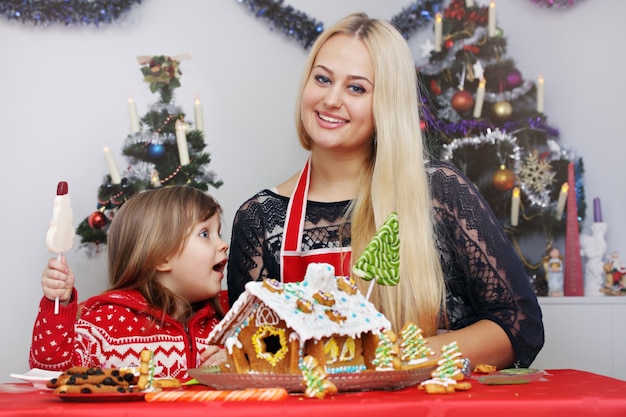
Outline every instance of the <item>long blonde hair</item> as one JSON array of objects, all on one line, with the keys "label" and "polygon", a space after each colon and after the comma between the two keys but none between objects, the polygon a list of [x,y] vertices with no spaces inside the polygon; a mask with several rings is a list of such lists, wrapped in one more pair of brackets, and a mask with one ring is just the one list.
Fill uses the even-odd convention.
[{"label": "long blonde hair", "polygon": [[[351,231],[352,263],[354,263],[374,234],[391,212],[397,211],[400,223],[400,280],[397,286],[387,287],[376,284],[370,300],[386,315],[397,331],[408,321],[418,324],[427,336],[436,333],[440,311],[445,311],[445,286],[438,253],[435,244],[431,194],[424,164],[425,155],[420,128],[418,109],[417,76],[414,61],[406,41],[392,25],[382,20],[371,19],[364,13],[355,13],[343,19],[321,34],[312,47],[302,79],[296,113],[296,125],[300,142],[305,149],[310,150],[311,139],[306,131],[300,118],[301,98],[318,52],[329,38],[338,34],[353,36],[361,40],[369,51],[374,71],[373,113],[375,145],[370,159],[360,174],[358,189],[351,206]],[[355,277],[361,291],[365,293],[370,283]]]},{"label": "long blonde hair", "polygon": [[[109,290],[137,290],[144,296],[151,307],[162,310],[183,323],[192,315],[192,307],[187,302],[158,283],[155,277],[157,267],[170,257],[180,253],[184,248],[193,227],[200,222],[207,220],[217,213],[221,214],[221,207],[212,197],[198,189],[188,186],[169,186],[142,192],[133,196],[119,209],[110,226],[107,237]],[[216,296],[211,302],[221,315],[222,310]]]}]

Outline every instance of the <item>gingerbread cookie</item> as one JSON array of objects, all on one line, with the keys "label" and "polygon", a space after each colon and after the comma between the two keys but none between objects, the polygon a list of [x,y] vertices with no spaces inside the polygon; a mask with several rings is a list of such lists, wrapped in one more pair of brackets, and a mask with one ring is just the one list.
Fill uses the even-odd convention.
[{"label": "gingerbread cookie", "polygon": [[272,278],[268,278],[263,281],[263,287],[267,289],[272,292],[277,292],[279,293],[283,291],[284,287],[283,288],[283,283],[277,280]]},{"label": "gingerbread cookie", "polygon": [[298,309],[305,313],[311,313],[313,310],[313,305],[311,301],[303,299],[304,298],[299,298],[296,302],[296,307],[297,305]]},{"label": "gingerbread cookie", "polygon": [[433,378],[424,381],[417,387],[429,394],[448,394],[453,393],[456,391],[466,391],[471,389],[471,383],[467,382],[462,382],[455,380],[451,378]]},{"label": "gingerbread cookie", "polygon": [[314,299],[319,303],[326,306],[332,306],[336,303],[335,302],[334,296],[330,293],[325,291],[317,291],[313,296]]},{"label": "gingerbread cookie", "polygon": [[336,310],[326,310],[325,313],[329,318],[331,320],[337,323],[341,323],[347,319],[347,317],[343,315],[340,311]]},{"label": "gingerbread cookie", "polygon": [[127,387],[115,385],[94,384],[84,383],[86,384],[72,385],[68,385],[64,384],[59,386],[54,389],[54,394],[95,394],[118,393],[126,393],[133,392],[132,387]]},{"label": "gingerbread cookie", "polygon": [[335,279],[337,279],[337,285],[338,289],[345,292],[350,295],[355,295],[358,289],[354,279],[349,276],[339,276]]},{"label": "gingerbread cookie", "polygon": [[481,374],[488,374],[496,371],[497,370],[496,366],[482,363],[480,363],[474,368],[473,372]]},{"label": "gingerbread cookie", "polygon": [[52,379],[46,383],[48,388],[56,388],[63,385],[82,385],[87,384],[96,385],[119,386],[127,387],[136,382],[134,374],[130,372],[112,368],[113,369],[90,368],[75,367],[69,369],[58,377]]}]

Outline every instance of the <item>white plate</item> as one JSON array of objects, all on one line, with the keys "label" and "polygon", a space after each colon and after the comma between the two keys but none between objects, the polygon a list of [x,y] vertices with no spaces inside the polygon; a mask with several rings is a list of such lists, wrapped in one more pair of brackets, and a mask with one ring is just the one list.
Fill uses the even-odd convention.
[{"label": "white plate", "polygon": [[63,373],[59,371],[53,371],[45,370],[34,368],[27,372],[22,374],[18,374],[14,373],[10,374],[10,377],[23,380],[31,383],[35,387],[41,389],[47,389],[46,384],[50,379],[57,377]]}]

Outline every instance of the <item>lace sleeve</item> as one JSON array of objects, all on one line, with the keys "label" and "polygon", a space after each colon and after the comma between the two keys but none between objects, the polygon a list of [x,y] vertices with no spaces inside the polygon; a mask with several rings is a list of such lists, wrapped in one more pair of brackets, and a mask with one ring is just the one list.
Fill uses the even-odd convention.
[{"label": "lace sleeve", "polygon": [[437,239],[447,287],[447,316],[449,329],[458,329],[483,319],[491,320],[503,328],[511,340],[516,358],[516,365],[526,367],[530,365],[544,344],[544,332],[540,307],[519,259],[492,210],[473,184],[453,166],[437,162],[431,166],[434,214],[437,227]]},{"label": "lace sleeve", "polygon": [[[227,285],[229,302],[231,306],[244,291],[246,283],[253,280],[258,280],[268,277],[279,277],[279,270],[278,259],[280,252],[280,240],[286,207],[282,200],[271,197],[266,192],[261,192],[242,204],[235,216],[233,224],[227,272]],[[270,216],[265,215],[268,211],[272,212]]]}]

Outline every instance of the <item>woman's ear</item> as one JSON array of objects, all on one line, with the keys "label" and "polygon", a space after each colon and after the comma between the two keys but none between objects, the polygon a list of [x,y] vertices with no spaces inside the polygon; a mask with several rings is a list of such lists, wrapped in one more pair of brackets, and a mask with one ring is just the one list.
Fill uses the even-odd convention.
[{"label": "woman's ear", "polygon": [[172,270],[172,266],[169,260],[166,260],[161,263],[162,264],[157,265],[156,270],[160,272],[168,272]]}]

